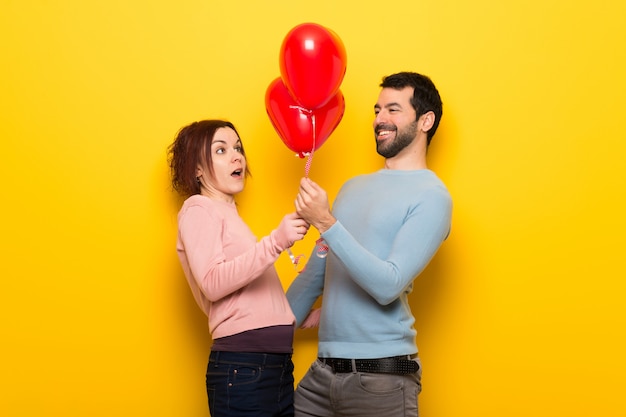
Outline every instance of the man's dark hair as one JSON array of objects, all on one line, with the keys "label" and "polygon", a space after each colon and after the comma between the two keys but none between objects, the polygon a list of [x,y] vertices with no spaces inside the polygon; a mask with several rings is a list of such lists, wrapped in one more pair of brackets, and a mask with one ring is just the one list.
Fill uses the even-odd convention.
[{"label": "man's dark hair", "polygon": [[442,114],[442,102],[438,91],[431,79],[424,75],[413,72],[400,72],[395,74],[384,77],[380,86],[383,88],[391,88],[400,90],[410,86],[414,89],[413,97],[410,101],[416,112],[416,121],[422,115],[430,111],[434,112],[435,120],[432,127],[427,133],[427,146],[428,146],[438,127]]}]

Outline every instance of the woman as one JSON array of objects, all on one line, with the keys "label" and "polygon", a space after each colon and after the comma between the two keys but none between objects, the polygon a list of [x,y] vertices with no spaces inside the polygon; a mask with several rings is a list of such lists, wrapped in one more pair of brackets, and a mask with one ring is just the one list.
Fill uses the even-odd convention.
[{"label": "woman", "polygon": [[295,319],[287,301],[275,268],[274,263],[282,252],[304,237],[309,225],[294,213],[286,215],[275,230],[258,241],[249,228],[239,216],[235,202],[235,195],[242,191],[249,172],[242,142],[233,124],[220,120],[203,120],[183,127],[167,151],[173,188],[186,198],[178,216],[177,252],[183,269],[197,303],[208,317],[209,327],[213,340],[206,376],[206,385],[211,416],[293,416],[293,364],[291,360]]}]

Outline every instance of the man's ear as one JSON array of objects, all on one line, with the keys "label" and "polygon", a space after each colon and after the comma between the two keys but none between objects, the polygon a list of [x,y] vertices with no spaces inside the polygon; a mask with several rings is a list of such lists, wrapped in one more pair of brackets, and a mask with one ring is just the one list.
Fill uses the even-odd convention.
[{"label": "man's ear", "polygon": [[429,111],[421,116],[420,117],[422,124],[421,123],[421,128],[424,132],[428,132],[432,127],[434,125],[436,116],[435,115],[433,111]]}]

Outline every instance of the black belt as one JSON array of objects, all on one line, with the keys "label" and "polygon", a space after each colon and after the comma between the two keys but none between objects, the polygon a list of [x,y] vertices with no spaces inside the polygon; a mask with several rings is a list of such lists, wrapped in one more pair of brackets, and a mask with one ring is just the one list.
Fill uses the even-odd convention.
[{"label": "black belt", "polygon": [[349,359],[327,358],[317,358],[323,363],[331,367],[335,373],[363,372],[376,373],[401,374],[411,374],[416,373],[419,369],[419,364],[415,361],[410,359],[410,355],[376,359]]}]

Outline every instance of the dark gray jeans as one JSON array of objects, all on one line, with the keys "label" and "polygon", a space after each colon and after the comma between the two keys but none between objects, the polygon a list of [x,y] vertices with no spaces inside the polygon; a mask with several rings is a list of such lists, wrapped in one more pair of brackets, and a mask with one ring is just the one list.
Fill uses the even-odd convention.
[{"label": "dark gray jeans", "polygon": [[[294,395],[295,417],[419,417],[417,398],[421,390],[421,366],[416,374],[402,375],[354,372],[346,373],[334,373],[332,369],[317,359],[299,383]],[[415,359],[419,364],[419,357]]]}]

